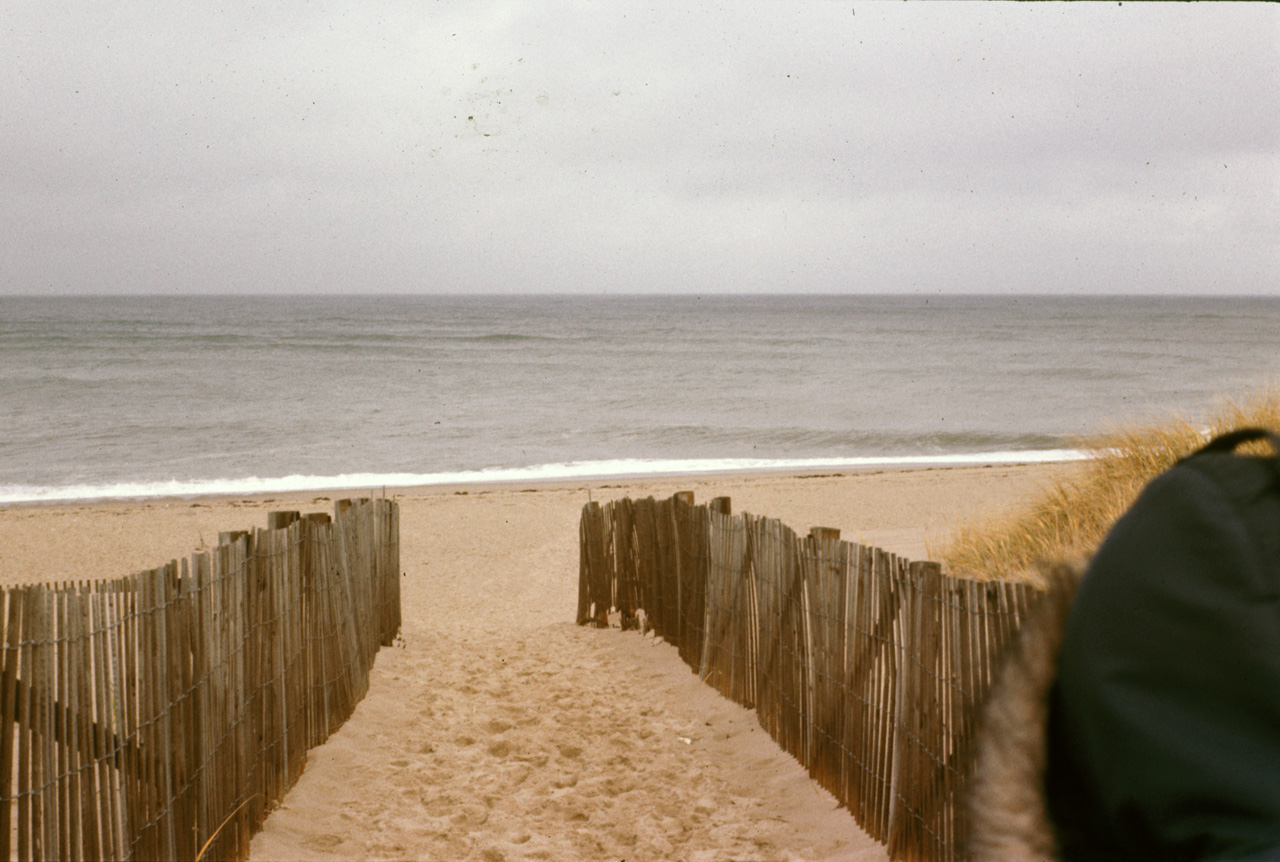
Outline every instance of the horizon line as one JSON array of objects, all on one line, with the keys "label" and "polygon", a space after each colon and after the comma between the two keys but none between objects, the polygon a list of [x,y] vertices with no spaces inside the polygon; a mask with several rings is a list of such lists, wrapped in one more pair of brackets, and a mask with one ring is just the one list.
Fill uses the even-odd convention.
[{"label": "horizon line", "polygon": [[486,291],[464,292],[392,291],[387,292],[331,291],[250,292],[246,291],[211,292],[92,292],[56,291],[45,293],[0,293],[0,299],[44,299],[65,298],[88,299],[146,299],[246,298],[275,299],[318,298],[425,298],[456,299],[483,298],[560,298],[583,299],[652,298],[875,298],[930,299],[939,298],[1045,299],[1129,298],[1134,299],[1187,298],[1222,299],[1280,299],[1280,293],[1264,292],[1251,293],[1181,292],[1151,293],[1126,291],[1082,292],[1015,292],[941,291],[931,292],[741,291],[682,292],[664,291],[586,292],[562,291]]}]

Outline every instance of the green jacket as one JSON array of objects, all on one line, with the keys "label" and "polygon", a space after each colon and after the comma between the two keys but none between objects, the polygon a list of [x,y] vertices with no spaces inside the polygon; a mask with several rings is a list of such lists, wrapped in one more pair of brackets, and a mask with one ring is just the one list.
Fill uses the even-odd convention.
[{"label": "green jacket", "polygon": [[1080,585],[1066,621],[1056,678],[1049,694],[1046,785],[1049,812],[1061,857],[1068,860],[1121,860],[1280,859],[1280,459],[1232,455],[1233,445],[1211,445],[1153,480],[1101,545]]}]

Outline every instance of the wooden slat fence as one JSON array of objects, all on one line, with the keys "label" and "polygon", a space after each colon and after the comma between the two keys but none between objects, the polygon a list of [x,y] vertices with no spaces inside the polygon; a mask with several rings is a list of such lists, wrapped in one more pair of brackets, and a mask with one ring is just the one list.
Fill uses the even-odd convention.
[{"label": "wooden slat fence", "polygon": [[252,835],[302,773],[308,749],[322,742],[347,719],[366,690],[375,652],[392,643],[400,628],[399,515],[394,500],[338,501],[336,516],[271,513],[272,529],[222,534],[218,548],[137,575],[113,580],[16,587],[0,591],[3,661],[0,673],[0,859],[193,860],[204,847],[206,859],[245,859]]},{"label": "wooden slat fence", "polygon": [[962,802],[978,712],[1000,656],[1040,592],[1025,584],[971,581],[944,576],[936,562],[912,562],[876,548],[838,540],[838,531],[819,527],[802,537],[775,519],[731,514],[727,497],[696,507],[687,491],[668,500],[625,500],[588,504],[582,512],[578,623],[606,626],[615,610],[624,628],[644,627],[676,646],[685,663],[725,696],[756,710],[761,726],[851,812],[865,831],[886,845],[893,860],[961,860],[966,836]]}]

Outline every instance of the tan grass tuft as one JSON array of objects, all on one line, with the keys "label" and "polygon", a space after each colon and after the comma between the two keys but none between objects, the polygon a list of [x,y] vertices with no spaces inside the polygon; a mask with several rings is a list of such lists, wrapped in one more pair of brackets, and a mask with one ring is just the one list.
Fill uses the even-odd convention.
[{"label": "tan grass tuft", "polygon": [[[1162,423],[1146,426],[1117,427],[1076,444],[1089,455],[1078,470],[1051,485],[1025,509],[997,521],[965,526],[955,531],[941,555],[943,563],[954,576],[985,579],[1038,581],[1037,570],[1043,563],[1083,558],[1091,554],[1115,520],[1128,508],[1147,482],[1217,434],[1247,426],[1261,426],[1280,430],[1280,388],[1273,386],[1220,404],[1206,421],[1197,424],[1177,414]],[[1266,451],[1265,444],[1255,444],[1258,452]]]}]

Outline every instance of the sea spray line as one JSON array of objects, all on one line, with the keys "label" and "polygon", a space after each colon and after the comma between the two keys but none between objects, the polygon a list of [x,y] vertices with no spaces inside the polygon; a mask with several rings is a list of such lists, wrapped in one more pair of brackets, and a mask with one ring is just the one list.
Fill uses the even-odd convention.
[{"label": "sea spray line", "polygon": [[355,473],[332,476],[294,475],[272,478],[251,477],[220,479],[82,484],[59,487],[13,485],[0,487],[0,504],[227,495],[248,495],[272,493],[467,484],[500,483],[779,471],[805,469],[930,466],[964,466],[1059,462],[1085,459],[1088,453],[1070,449],[892,456],[870,456],[835,458],[753,459],[742,458],[675,460],[619,459],[546,464],[511,468],[491,468],[473,471],[426,473]]}]

